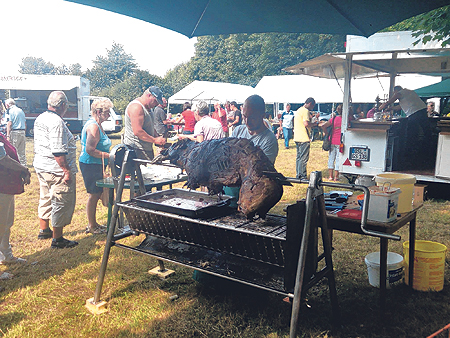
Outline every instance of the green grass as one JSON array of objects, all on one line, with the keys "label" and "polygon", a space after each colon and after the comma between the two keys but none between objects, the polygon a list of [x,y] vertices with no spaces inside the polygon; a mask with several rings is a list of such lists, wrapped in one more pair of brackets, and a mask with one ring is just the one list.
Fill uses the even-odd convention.
[{"label": "green grass", "polygon": [[[83,233],[87,223],[85,211],[87,197],[80,173],[77,177],[77,205],[72,223],[65,228],[65,236],[80,242],[76,248],[65,250],[50,250],[50,240],[37,241],[38,224],[37,209],[39,190],[36,176],[33,172],[32,182],[24,194],[16,196],[16,216],[11,238],[14,254],[27,259],[28,263],[20,266],[0,267],[0,272],[7,270],[15,275],[14,279],[0,282],[4,290],[0,292],[0,336],[9,337],[261,337],[288,337],[291,308],[277,295],[242,286],[217,291],[211,290],[192,280],[192,270],[171,264],[167,266],[177,271],[164,282],[146,272],[157,265],[156,259],[112,247],[101,298],[108,302],[109,312],[98,316],[91,315],[84,307],[86,299],[93,297],[105,241],[105,235],[95,236]],[[298,332],[299,337],[425,337],[450,322],[449,287],[449,275],[445,276],[444,290],[438,293],[418,292],[401,285],[387,292],[386,318],[382,323],[378,319],[378,289],[369,286],[364,258],[366,254],[378,250],[379,241],[375,238],[339,232],[334,232],[333,256],[339,301],[342,315],[342,327],[331,332],[331,308],[326,283],[321,283],[309,291],[308,298],[311,308],[301,310]],[[431,240],[450,246],[450,202],[434,200],[427,201],[418,214],[417,239]],[[280,152],[276,164],[277,169],[286,176],[295,177],[295,147],[286,151],[280,140]],[[284,206],[304,197],[306,185],[296,185],[286,188],[282,199],[273,211],[282,214]],[[322,151],[320,142],[313,142],[308,170],[321,170],[326,174],[327,153]],[[389,243],[389,251],[402,253],[402,242],[408,238],[408,227],[399,230],[403,241]],[[124,244],[136,245],[143,240],[142,236],[123,239]],[[106,208],[98,206],[99,223],[106,223]],[[32,139],[27,139],[28,164],[32,161]],[[169,298],[174,295],[179,296],[174,301]],[[119,143],[117,136],[112,142]]]}]

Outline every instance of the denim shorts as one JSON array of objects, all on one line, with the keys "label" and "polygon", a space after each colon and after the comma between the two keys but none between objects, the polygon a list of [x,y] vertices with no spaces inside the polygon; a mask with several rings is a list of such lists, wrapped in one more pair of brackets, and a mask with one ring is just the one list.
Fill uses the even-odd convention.
[{"label": "denim shorts", "polygon": [[86,189],[88,194],[97,194],[102,193],[103,189],[102,187],[96,187],[96,181],[103,179],[103,172],[101,164],[87,164],[79,161],[79,164],[82,175]]}]

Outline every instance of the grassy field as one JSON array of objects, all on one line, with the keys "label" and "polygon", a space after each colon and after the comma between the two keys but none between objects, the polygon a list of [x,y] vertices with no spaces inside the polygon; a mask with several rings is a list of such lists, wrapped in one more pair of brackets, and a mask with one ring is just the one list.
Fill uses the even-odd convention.
[{"label": "grassy field", "polygon": [[[26,192],[16,197],[16,215],[11,237],[14,255],[28,259],[26,265],[0,266],[0,272],[8,271],[16,275],[12,280],[0,281],[0,336],[8,337],[266,337],[288,337],[291,307],[277,295],[242,286],[219,290],[209,289],[192,280],[192,269],[166,264],[177,273],[164,281],[146,273],[157,264],[155,259],[112,247],[101,299],[108,301],[109,313],[96,316],[88,313],[84,306],[86,299],[93,297],[105,241],[105,235],[84,234],[87,223],[85,209],[87,197],[80,173],[77,177],[77,205],[72,223],[65,228],[65,236],[80,243],[76,248],[64,250],[50,250],[50,240],[39,241],[37,237],[38,229],[37,208],[39,189],[36,176],[33,172],[31,185],[26,187]],[[332,331],[328,290],[324,282],[310,290],[308,296],[310,307],[301,311],[298,331],[299,337],[425,337],[450,322],[450,294],[448,273],[446,274],[444,290],[438,293],[418,292],[401,285],[387,291],[387,309],[384,321],[378,319],[378,289],[369,286],[364,258],[366,254],[378,250],[378,239],[339,232],[334,232],[333,257],[343,326]],[[429,200],[418,213],[417,239],[431,240],[450,246],[450,205],[449,201]],[[295,147],[286,151],[280,140],[280,152],[276,164],[277,169],[286,176],[295,177]],[[308,170],[322,170],[326,176],[327,153],[322,151],[320,142],[313,142]],[[283,198],[273,211],[282,214],[286,205],[304,197],[305,185],[297,185],[286,189]],[[400,242],[390,242],[389,251],[402,253],[402,243],[409,235],[406,227],[398,232],[403,238]],[[27,156],[30,169],[33,156],[32,139],[27,139]],[[106,208],[98,206],[99,223],[106,223]],[[125,243],[137,245],[144,237],[143,236],[126,238]],[[116,136],[114,143],[120,142]]]}]

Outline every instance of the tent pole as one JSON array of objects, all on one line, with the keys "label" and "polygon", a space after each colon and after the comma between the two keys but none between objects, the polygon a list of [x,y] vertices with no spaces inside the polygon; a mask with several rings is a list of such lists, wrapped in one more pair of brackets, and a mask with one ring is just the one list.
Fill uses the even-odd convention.
[{"label": "tent pole", "polygon": [[351,97],[350,90],[352,70],[352,54],[347,54],[346,57],[345,69],[344,88],[343,108],[342,115],[342,132],[344,133],[347,131],[348,127],[349,110]]}]

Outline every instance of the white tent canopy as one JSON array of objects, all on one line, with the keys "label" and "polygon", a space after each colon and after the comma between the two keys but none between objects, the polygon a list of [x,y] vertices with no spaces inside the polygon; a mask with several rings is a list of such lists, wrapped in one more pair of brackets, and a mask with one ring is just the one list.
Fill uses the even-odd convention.
[{"label": "white tent canopy", "polygon": [[170,97],[168,101],[169,104],[182,104],[187,101],[191,103],[195,101],[203,100],[211,104],[218,102],[224,103],[226,101],[235,101],[238,103],[243,103],[247,97],[256,93],[256,91],[253,87],[237,84],[203,81],[195,80],[181,90]]},{"label": "white tent canopy", "polygon": [[[297,103],[303,103],[308,97],[312,97],[319,103],[337,103],[343,101],[343,93],[344,85],[343,80],[328,79],[305,75],[283,75],[279,76],[266,76],[262,78],[255,88],[256,92],[263,97],[266,103],[284,102]],[[389,86],[389,77],[370,77],[372,78],[354,79],[353,81],[351,97],[353,103],[365,103],[374,102],[377,95],[381,98],[388,98]],[[397,76],[397,84],[412,90],[431,84],[439,82],[442,78],[438,77],[408,74]]]}]

